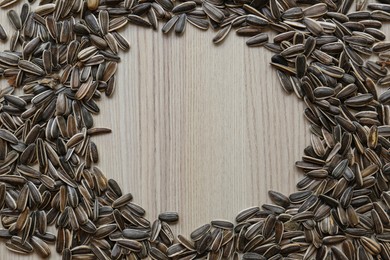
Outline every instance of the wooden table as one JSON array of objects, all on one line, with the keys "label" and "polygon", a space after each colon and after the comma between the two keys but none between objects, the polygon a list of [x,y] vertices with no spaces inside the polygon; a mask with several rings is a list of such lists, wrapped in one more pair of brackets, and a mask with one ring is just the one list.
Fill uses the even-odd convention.
[{"label": "wooden table", "polygon": [[134,196],[134,201],[145,208],[149,219],[155,219],[159,213],[166,211],[179,211],[180,221],[176,226],[176,232],[187,235],[195,228],[216,218],[221,218],[233,221],[237,213],[244,208],[269,202],[267,191],[271,189],[287,193],[293,192],[300,175],[294,164],[303,155],[303,150],[309,143],[309,126],[303,115],[304,104],[294,95],[287,95],[280,86],[275,72],[269,64],[272,54],[264,48],[248,48],[245,44],[245,39],[237,37],[233,30],[224,43],[216,47],[212,42],[214,31],[201,31],[188,24],[184,36],[164,35],[160,32],[129,26],[124,34],[132,46],[129,53],[123,53],[119,71],[116,93],[111,99],[104,98],[100,103],[101,114],[96,121],[96,125],[111,127],[114,133],[96,139],[100,152],[100,168],[110,177],[122,183],[124,191],[130,191]]},{"label": "wooden table", "polygon": [[[117,78],[117,88],[112,98],[103,98],[100,103],[101,112],[95,121],[95,125],[113,128],[112,134],[94,138],[100,151],[100,167],[108,177],[117,180],[126,192],[134,194],[134,201],[146,209],[148,220],[153,220],[163,211],[179,211],[180,221],[174,228],[175,234],[188,235],[195,228],[214,219],[227,219],[233,221],[238,212],[247,207],[270,202],[267,193],[269,189],[288,194],[296,190],[295,185],[301,175],[294,165],[295,161],[300,159],[304,149],[309,143],[309,126],[303,115],[304,104],[293,94],[288,96],[280,87],[275,71],[269,65],[272,54],[263,48],[248,48],[245,44],[245,39],[239,37],[232,31],[224,43],[216,47],[212,42],[214,31],[201,31],[188,24],[184,36],[167,35],[147,29],[130,26],[122,33],[131,42],[131,52],[121,54],[122,59]],[[4,243],[0,243],[1,259],[38,259],[37,255],[29,257],[16,255],[5,249]],[[10,25],[6,17],[6,12],[1,11],[0,22],[10,32]],[[52,259],[61,259],[53,249]]]}]

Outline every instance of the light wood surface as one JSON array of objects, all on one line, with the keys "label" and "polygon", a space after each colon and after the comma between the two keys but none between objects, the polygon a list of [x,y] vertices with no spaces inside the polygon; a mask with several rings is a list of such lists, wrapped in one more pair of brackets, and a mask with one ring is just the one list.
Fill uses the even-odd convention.
[{"label": "light wood surface", "polygon": [[[293,192],[300,175],[293,163],[300,159],[304,149],[309,142],[308,125],[303,116],[303,103],[293,94],[289,96],[281,89],[274,70],[269,65],[272,54],[263,48],[247,48],[244,38],[240,38],[232,31],[224,43],[216,47],[212,42],[214,31],[201,31],[188,24],[184,36],[168,35],[130,25],[123,33],[131,44],[130,52],[121,54],[122,60],[119,68],[116,92],[112,98],[103,98],[100,103],[101,113],[95,120],[95,126],[111,127],[113,134],[95,138],[100,154],[99,166],[109,178],[117,180],[126,192],[132,192],[135,201],[147,210],[147,218],[152,221],[163,211],[179,211],[180,221],[174,227],[175,234],[187,235],[198,226],[217,218],[233,220],[238,212],[247,207],[268,202],[267,190],[272,189],[287,194]],[[38,259],[37,255],[29,257],[16,255],[6,250],[2,242],[0,246],[1,259]],[[4,11],[0,12],[0,22],[10,33],[10,27]],[[60,259],[59,255],[53,250],[51,259]]]},{"label": "light wood surface", "polygon": [[294,94],[289,96],[283,91],[269,63],[272,54],[263,48],[247,48],[244,41],[233,33],[221,46],[215,46],[211,41],[214,34],[211,30],[205,33],[189,26],[182,38],[173,34],[169,36],[141,28],[129,27],[124,34],[132,45],[131,51],[122,55],[123,60],[120,65],[117,89],[113,98],[101,102],[101,114],[95,123],[113,128],[113,134],[97,139],[101,157],[100,167],[111,177],[123,183],[123,189],[133,193],[135,200],[147,210],[149,219],[155,219],[160,212],[173,210],[180,212],[180,221],[175,230],[186,235],[196,227],[216,218],[232,220],[241,209],[269,201],[267,195],[268,188],[287,193],[294,191],[299,174],[294,165],[295,161],[300,159],[304,147],[309,143],[308,126],[302,114],[303,105]]}]

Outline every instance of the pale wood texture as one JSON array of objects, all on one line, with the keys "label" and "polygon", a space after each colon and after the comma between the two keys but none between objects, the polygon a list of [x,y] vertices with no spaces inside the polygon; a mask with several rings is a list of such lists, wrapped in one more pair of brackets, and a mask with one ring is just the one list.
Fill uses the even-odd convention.
[{"label": "pale wood texture", "polygon": [[[132,45],[130,52],[121,54],[122,59],[119,70],[116,91],[111,99],[104,97],[100,103],[101,113],[95,120],[95,125],[113,128],[113,133],[95,139],[100,152],[100,167],[108,177],[117,180],[126,192],[134,194],[134,201],[146,209],[148,219],[152,221],[163,211],[179,211],[180,221],[174,227],[175,234],[187,235],[198,226],[217,218],[233,220],[237,213],[244,208],[269,202],[267,191],[271,189],[287,194],[293,192],[300,175],[294,164],[303,155],[303,150],[309,143],[308,125],[303,116],[303,103],[293,94],[289,96],[281,89],[274,70],[269,65],[272,53],[262,48],[247,48],[244,39],[237,37],[233,30],[224,43],[215,47],[211,40],[215,33],[211,30],[204,33],[188,24],[185,34],[179,37],[173,33],[168,36],[158,32],[130,25],[123,33]],[[0,248],[2,255],[0,259],[38,259],[37,255],[29,257],[16,255],[6,250],[2,242]],[[5,13],[1,12],[0,23],[11,32]],[[60,259],[59,255],[53,250],[51,259]]]},{"label": "pale wood texture", "polygon": [[268,202],[267,191],[272,189],[287,193],[294,191],[299,175],[293,163],[301,158],[303,149],[309,143],[308,127],[302,114],[303,105],[294,94],[289,96],[283,91],[269,63],[272,53],[262,48],[247,48],[244,40],[232,33],[222,45],[216,46],[211,42],[214,32],[202,32],[188,25],[186,33],[181,38],[173,34],[168,36],[142,28],[130,27],[124,33],[132,44],[131,52],[122,55],[123,59],[119,71],[119,79],[115,95],[110,99],[101,101],[101,114],[95,123],[113,128],[113,134],[97,139],[101,157],[100,167],[111,177],[123,184],[123,189],[132,192],[136,201],[147,210],[149,219],[155,219],[161,211],[179,211],[181,219],[175,230],[186,235],[195,228],[215,218],[233,219],[240,210],[246,207]]}]

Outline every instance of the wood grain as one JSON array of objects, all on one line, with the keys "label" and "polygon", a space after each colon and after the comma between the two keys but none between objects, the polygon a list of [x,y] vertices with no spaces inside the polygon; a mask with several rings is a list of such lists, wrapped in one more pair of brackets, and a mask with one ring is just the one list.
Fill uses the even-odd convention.
[{"label": "wood grain", "polygon": [[100,166],[110,177],[121,181],[124,189],[133,193],[135,200],[147,210],[149,219],[155,219],[160,212],[171,210],[179,211],[181,219],[176,231],[186,235],[194,228],[215,218],[233,219],[237,212],[246,207],[267,202],[267,190],[272,189],[287,193],[294,191],[299,175],[294,165],[308,142],[308,127],[302,114],[304,105],[293,95],[287,96],[280,87],[275,72],[269,65],[271,53],[264,49],[246,47],[244,40],[233,34],[219,47],[212,44],[213,31],[203,32],[189,26],[182,38],[175,35],[168,36],[148,30],[131,27],[124,33],[133,45],[130,53],[123,54],[123,61],[120,66],[117,90],[113,98],[101,102],[101,114],[95,123],[113,128],[113,134],[97,140],[102,160]]},{"label": "wood grain", "polygon": [[[244,208],[268,202],[267,190],[272,189],[287,194],[295,191],[295,184],[300,176],[294,165],[295,161],[300,159],[304,149],[309,142],[308,125],[303,116],[303,104],[295,95],[287,96],[280,86],[275,73],[269,65],[271,53],[263,48],[247,48],[245,39],[237,37],[233,31],[222,45],[215,46],[211,40],[215,33],[211,30],[205,32],[188,25],[184,36],[164,35],[160,32],[129,26],[123,33],[132,45],[130,52],[121,54],[122,59],[119,70],[116,93],[109,99],[104,97],[100,103],[101,113],[95,120],[95,125],[113,128],[113,134],[95,138],[100,152],[100,167],[108,177],[117,180],[126,192],[134,194],[134,201],[146,209],[148,219],[153,220],[163,211],[179,211],[180,221],[174,228],[175,234],[187,235],[198,226],[217,218],[227,219],[233,221],[236,214]],[[0,248],[2,255],[1,259],[39,259],[36,255],[29,257],[15,255],[7,250],[2,242]],[[1,12],[0,22],[11,33],[5,13]],[[51,260],[61,258],[53,249]]]}]

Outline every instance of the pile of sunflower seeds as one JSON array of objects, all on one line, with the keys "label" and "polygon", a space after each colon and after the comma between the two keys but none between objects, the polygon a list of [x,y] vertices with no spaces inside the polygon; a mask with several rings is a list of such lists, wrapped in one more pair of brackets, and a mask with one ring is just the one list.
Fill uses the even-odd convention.
[{"label": "pile of sunflower seeds", "polygon": [[[377,91],[377,86],[390,87],[390,78],[386,68],[390,63],[390,45],[381,29],[383,23],[390,21],[390,0],[382,0],[377,3],[367,3],[363,0],[215,0],[175,2],[171,0],[42,0],[31,7],[33,0],[23,4],[20,13],[7,9],[7,16],[14,30],[7,33],[0,25],[0,40],[9,42],[8,50],[0,52],[0,73],[8,82],[8,87],[0,88],[0,215],[2,226],[0,235],[9,250],[22,254],[37,254],[42,257],[50,257],[50,243],[64,259],[195,259],[390,259],[390,90]],[[178,214],[174,212],[161,213],[158,219],[151,223],[145,217],[145,210],[133,202],[131,193],[124,193],[116,181],[107,178],[96,165],[99,160],[98,148],[91,138],[97,135],[110,133],[110,129],[94,126],[94,115],[100,112],[97,103],[103,95],[111,96],[115,89],[120,50],[128,50],[131,44],[117,31],[130,24],[157,29],[162,20],[162,33],[183,34],[188,23],[202,30],[212,27],[217,33],[212,42],[219,44],[234,30],[237,35],[248,37],[247,46],[262,46],[274,53],[270,64],[275,68],[282,87],[288,93],[294,92],[308,106],[303,113],[310,123],[311,141],[297,165],[305,175],[297,184],[298,191],[287,196],[275,191],[268,191],[273,204],[266,204],[245,209],[237,215],[235,224],[226,220],[214,220],[194,230],[188,238],[174,235],[170,225],[178,221]],[[13,8],[21,0],[0,0],[0,8]],[[55,226],[56,234],[50,233],[49,226]],[[277,33],[269,42],[270,31]]]}]

